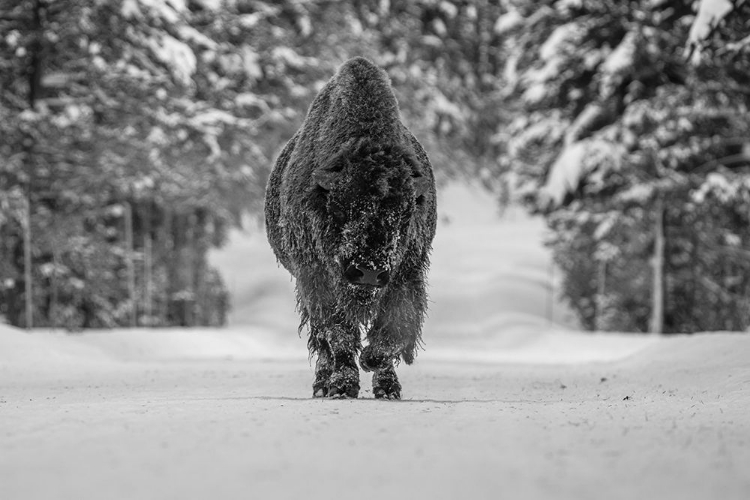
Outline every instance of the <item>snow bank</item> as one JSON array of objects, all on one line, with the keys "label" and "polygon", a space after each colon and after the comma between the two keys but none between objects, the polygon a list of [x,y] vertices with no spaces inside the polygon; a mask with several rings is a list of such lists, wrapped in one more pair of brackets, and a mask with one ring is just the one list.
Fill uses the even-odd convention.
[{"label": "snow bank", "polygon": [[543,330],[545,325],[540,325],[540,329],[534,331],[522,328],[518,331],[523,335],[523,341],[514,346],[503,345],[497,346],[491,342],[479,343],[475,346],[441,347],[429,350],[423,357],[442,361],[483,363],[523,364],[544,365],[577,365],[591,363],[608,363],[625,360],[650,347],[664,342],[663,338],[640,335],[616,333],[593,333],[589,334]]},{"label": "snow bank", "polygon": [[135,329],[93,330],[71,334],[60,331],[39,329],[28,332],[0,324],[0,370],[34,367],[34,370],[49,371],[102,368],[125,362],[149,362],[219,360],[263,360],[308,359],[304,341],[295,342],[285,341],[272,332],[259,327],[240,329]]},{"label": "snow bank", "polygon": [[60,332],[52,334],[45,332],[36,332],[30,333],[5,325],[0,324],[0,374],[4,369],[13,368],[31,368],[38,370],[58,369],[65,366],[80,366],[92,364],[100,364],[107,361],[96,348],[83,343],[72,341],[72,337]]}]

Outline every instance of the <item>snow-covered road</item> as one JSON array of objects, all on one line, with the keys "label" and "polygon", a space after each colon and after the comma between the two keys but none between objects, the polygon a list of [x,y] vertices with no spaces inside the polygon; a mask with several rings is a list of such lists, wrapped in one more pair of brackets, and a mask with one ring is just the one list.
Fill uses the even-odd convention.
[{"label": "snow-covered road", "polygon": [[214,360],[109,363],[105,365],[66,363],[48,369],[7,365],[0,373],[0,497],[5,500],[72,499],[344,498],[572,498],[747,499],[750,495],[750,371],[746,362],[750,347],[749,336],[721,334],[660,341],[636,356],[620,362],[576,365],[493,364],[433,361],[426,355],[415,366],[400,368],[406,399],[400,402],[375,401],[366,391],[360,400],[310,400],[311,370],[304,361]]},{"label": "snow-covered road", "polygon": [[261,231],[234,238],[228,249],[213,257],[235,295],[231,327],[223,330],[175,329],[96,331],[70,335],[60,332],[23,332],[0,324],[0,500],[285,499],[546,499],[750,499],[750,334],[709,333],[665,338],[623,334],[575,332],[575,320],[556,298],[554,273],[542,244],[543,224],[515,213],[499,221],[491,198],[475,190],[445,189],[440,196],[441,219],[432,260],[430,315],[423,330],[426,347],[413,366],[399,368],[404,401],[374,401],[365,377],[360,400],[311,400],[312,373],[303,339],[297,338],[292,282],[277,265]]}]

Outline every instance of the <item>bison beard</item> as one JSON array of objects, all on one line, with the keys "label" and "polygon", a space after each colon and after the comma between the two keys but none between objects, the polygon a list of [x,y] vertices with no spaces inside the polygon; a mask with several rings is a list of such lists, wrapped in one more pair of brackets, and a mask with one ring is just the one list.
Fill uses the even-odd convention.
[{"label": "bison beard", "polygon": [[[279,262],[295,277],[298,307],[301,317],[300,331],[309,324],[309,351],[317,357],[313,394],[317,397],[358,397],[359,387],[358,355],[362,369],[373,372],[373,391],[376,398],[399,399],[402,391],[394,367],[400,359],[412,364],[421,340],[421,330],[427,305],[426,276],[436,221],[436,195],[432,167],[421,145],[400,121],[398,106],[386,73],[362,57],[347,61],[314,99],[304,123],[278,157],[268,183],[265,210],[268,238]],[[367,346],[362,350],[361,332],[366,332]]]}]

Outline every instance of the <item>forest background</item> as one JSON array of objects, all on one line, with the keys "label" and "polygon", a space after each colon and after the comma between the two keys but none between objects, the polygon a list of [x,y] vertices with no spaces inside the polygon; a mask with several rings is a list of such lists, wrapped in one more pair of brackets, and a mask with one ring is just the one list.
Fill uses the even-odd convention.
[{"label": "forest background", "polygon": [[230,300],[221,276],[206,263],[209,249],[224,244],[230,228],[261,214],[266,178],[281,147],[299,126],[314,95],[348,57],[365,55],[389,72],[406,123],[427,149],[441,183],[453,177],[472,177],[497,194],[499,207],[516,201],[548,220],[554,259],[562,274],[562,292],[585,329],[667,332],[747,329],[750,324],[750,38],[750,4],[743,0],[595,0],[412,0],[396,1],[279,0],[0,0],[0,317],[16,326],[52,326],[72,329],[121,326],[222,325]]}]

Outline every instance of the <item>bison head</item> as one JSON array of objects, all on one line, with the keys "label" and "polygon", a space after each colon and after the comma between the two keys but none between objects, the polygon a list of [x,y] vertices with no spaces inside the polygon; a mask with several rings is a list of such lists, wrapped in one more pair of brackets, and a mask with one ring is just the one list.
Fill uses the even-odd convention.
[{"label": "bison head", "polygon": [[420,210],[431,181],[422,170],[412,150],[404,145],[384,145],[365,139],[350,141],[336,154],[313,172],[312,179],[317,211],[324,222],[322,240],[324,254],[331,257],[326,267],[336,286],[346,289],[346,294],[366,301],[378,295],[378,291],[398,277],[399,265],[403,259],[410,238],[421,214]]}]

